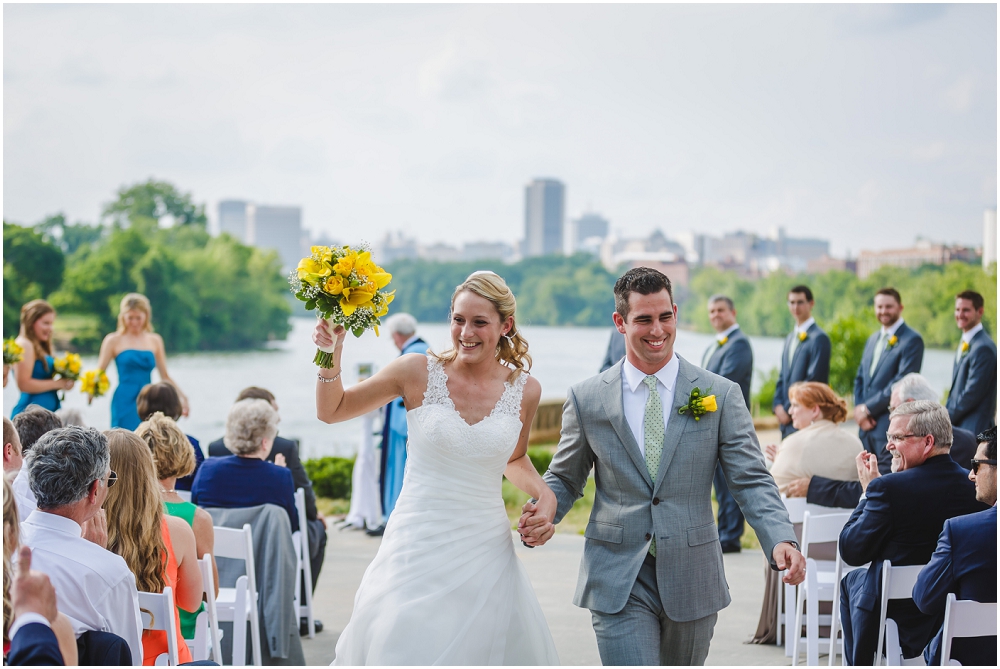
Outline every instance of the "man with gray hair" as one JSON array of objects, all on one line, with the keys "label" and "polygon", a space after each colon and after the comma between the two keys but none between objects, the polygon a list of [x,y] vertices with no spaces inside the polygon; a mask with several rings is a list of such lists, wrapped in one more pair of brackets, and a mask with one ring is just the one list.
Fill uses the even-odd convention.
[{"label": "man with gray hair", "polygon": [[74,426],[53,430],[42,436],[24,458],[30,487],[37,501],[37,508],[21,523],[21,542],[32,549],[32,568],[47,574],[58,595],[58,610],[69,618],[78,637],[88,630],[109,632],[125,640],[130,649],[134,666],[142,666],[142,627],[135,579],[124,559],[82,536],[83,526],[103,513],[101,508],[111,486],[115,484],[117,476],[110,468],[110,456],[106,438],[99,431]]},{"label": "man with gray hair", "polygon": [[[968,473],[950,458],[952,430],[947,410],[935,401],[917,400],[897,406],[890,416],[887,447],[891,455],[891,473],[880,476],[877,455],[866,451],[859,453],[857,463],[863,493],[857,507],[841,532],[838,545],[843,559],[849,565],[859,566],[870,562],[869,568],[853,570],[841,582],[841,610],[844,629],[844,664],[870,665],[877,655],[883,560],[890,560],[894,566],[926,564],[930,559],[945,521],[951,518],[985,510],[987,506],[976,500],[974,484],[968,479]],[[940,626],[943,616],[922,614],[912,600],[892,600],[886,614],[897,622],[904,658],[917,657]]]},{"label": "man with gray hair", "polygon": [[[402,398],[398,398],[385,406],[385,413],[381,446],[380,487],[383,517],[383,526],[367,530],[368,535],[377,536],[384,533],[385,524],[395,505],[401,490],[406,459],[407,428],[406,417],[406,409]],[[391,316],[385,321],[385,325],[401,355],[415,353],[427,355],[429,345],[417,335],[417,321],[411,314],[401,312]]]}]

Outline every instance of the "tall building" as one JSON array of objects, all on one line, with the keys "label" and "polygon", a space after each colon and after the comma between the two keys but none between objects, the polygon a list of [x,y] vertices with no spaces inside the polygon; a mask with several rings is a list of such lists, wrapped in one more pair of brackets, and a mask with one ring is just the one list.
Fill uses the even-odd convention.
[{"label": "tall building", "polygon": [[608,236],[610,229],[609,221],[598,214],[594,213],[586,213],[577,218],[572,221],[572,249],[574,252],[583,248],[586,241],[590,239],[598,238],[602,241]]},{"label": "tall building", "polygon": [[219,202],[218,232],[230,234],[242,243],[264,249],[272,249],[277,251],[284,271],[295,267],[303,256],[303,232],[301,224],[301,207],[257,205],[247,201],[237,200],[224,200]]},{"label": "tall building", "polygon": [[924,264],[943,265],[953,262],[974,262],[978,260],[975,249],[961,246],[950,246],[918,238],[916,244],[911,248],[877,251],[864,250],[860,252],[857,261],[857,274],[859,278],[864,279],[881,267],[887,265],[910,268],[917,268]]},{"label": "tall building", "polygon": [[251,212],[252,206],[249,202],[240,200],[224,200],[219,202],[218,209],[218,234],[227,233],[231,235],[242,243],[247,244],[252,243],[252,228],[251,224],[252,218]]},{"label": "tall building", "polygon": [[552,179],[535,179],[525,187],[525,236],[523,252],[526,257],[563,253],[563,236],[565,201],[565,187],[562,182]]}]

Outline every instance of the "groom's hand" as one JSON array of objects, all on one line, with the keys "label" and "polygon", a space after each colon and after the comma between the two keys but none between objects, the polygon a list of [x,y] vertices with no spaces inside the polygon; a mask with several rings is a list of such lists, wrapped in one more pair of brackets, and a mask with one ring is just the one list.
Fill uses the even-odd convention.
[{"label": "groom's hand", "polygon": [[794,546],[787,542],[781,542],[776,545],[773,550],[772,556],[779,571],[788,570],[782,580],[789,585],[798,585],[804,581],[806,564],[805,559],[799,551]]},{"label": "groom's hand", "polygon": [[518,522],[518,531],[525,546],[532,547],[544,545],[553,535],[556,529],[548,513],[537,503],[527,502],[522,509],[523,513]]}]

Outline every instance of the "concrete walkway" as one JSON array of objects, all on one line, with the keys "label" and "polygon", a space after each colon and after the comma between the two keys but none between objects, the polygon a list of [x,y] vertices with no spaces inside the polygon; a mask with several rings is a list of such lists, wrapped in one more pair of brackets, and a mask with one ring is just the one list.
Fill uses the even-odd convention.
[{"label": "concrete walkway", "polygon": [[[581,535],[557,534],[545,547],[528,550],[516,542],[518,556],[526,567],[553,635],[563,665],[601,665],[589,612],[572,605],[584,539]],[[326,558],[314,599],[315,615],[324,622],[326,628],[313,639],[302,638],[306,661],[311,665],[324,665],[332,661],[338,636],[350,619],[355,594],[365,570],[378,550],[380,539],[369,537],[361,531],[331,528]],[[708,661],[708,665],[790,665],[781,648],[745,644],[755,631],[763,595],[763,554],[759,551],[725,555],[725,568],[733,603],[720,613]]]}]

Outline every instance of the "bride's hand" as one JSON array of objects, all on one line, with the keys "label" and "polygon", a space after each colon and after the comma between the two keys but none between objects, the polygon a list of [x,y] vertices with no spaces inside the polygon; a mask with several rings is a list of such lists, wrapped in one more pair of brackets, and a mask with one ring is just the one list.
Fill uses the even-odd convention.
[{"label": "bride's hand", "polygon": [[557,502],[553,495],[551,500],[540,500],[534,503],[530,502],[526,503],[523,508],[523,513],[518,523],[518,531],[524,544],[531,547],[542,545],[548,541],[555,532],[555,526],[553,522],[557,506]]},{"label": "bride's hand", "polygon": [[342,347],[346,330],[341,324],[331,329],[330,323],[324,319],[318,319],[313,335],[313,340],[316,345],[321,348],[327,348],[334,345],[335,340],[337,347]]}]

